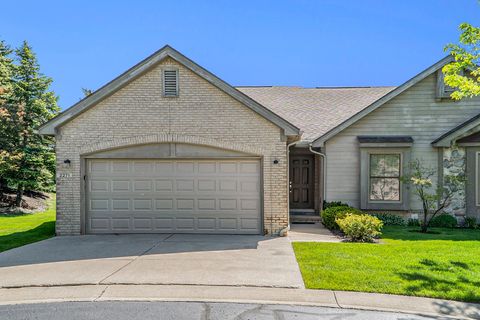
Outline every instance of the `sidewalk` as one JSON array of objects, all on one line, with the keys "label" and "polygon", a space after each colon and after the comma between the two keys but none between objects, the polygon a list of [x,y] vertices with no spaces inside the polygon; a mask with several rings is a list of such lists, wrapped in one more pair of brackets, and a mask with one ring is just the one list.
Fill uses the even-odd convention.
[{"label": "sidewalk", "polygon": [[288,233],[288,238],[293,242],[342,242],[342,238],[335,235],[329,230],[323,226],[323,224],[319,222],[312,224],[292,224],[289,232]]},{"label": "sidewalk", "polygon": [[217,286],[151,285],[79,285],[75,286],[27,287],[0,289],[0,304],[5,305],[11,304],[80,301],[94,302],[99,301],[165,301],[216,302],[304,305],[340,308],[398,312],[429,316],[441,316],[445,318],[480,319],[480,304],[466,303],[445,300],[403,296],[380,294],[322,290],[268,288]]}]

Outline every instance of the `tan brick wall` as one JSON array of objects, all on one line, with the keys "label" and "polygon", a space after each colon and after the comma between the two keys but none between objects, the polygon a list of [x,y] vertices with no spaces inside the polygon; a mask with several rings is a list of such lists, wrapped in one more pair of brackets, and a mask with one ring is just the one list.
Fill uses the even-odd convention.
[{"label": "tan brick wall", "polygon": [[[166,59],[161,64],[61,127],[57,136],[57,235],[78,234],[82,231],[81,213],[82,209],[81,158],[82,154],[123,146],[138,144],[162,142],[190,142],[257,154],[263,157],[264,211],[264,227],[270,233],[277,233],[288,224],[287,195],[286,142],[282,141],[281,130],[276,126],[171,59]],[[164,65],[176,65],[179,69],[179,82],[180,94],[178,98],[162,98],[161,70]],[[63,163],[66,158],[71,161],[70,167],[66,167]],[[275,159],[279,160],[279,164],[272,164]]]}]

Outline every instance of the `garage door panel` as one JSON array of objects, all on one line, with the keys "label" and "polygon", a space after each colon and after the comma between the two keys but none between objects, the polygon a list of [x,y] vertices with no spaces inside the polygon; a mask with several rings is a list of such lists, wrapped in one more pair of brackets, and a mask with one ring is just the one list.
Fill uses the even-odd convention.
[{"label": "garage door panel", "polygon": [[130,199],[112,199],[112,211],[129,211],[131,208]]},{"label": "garage door panel", "polygon": [[131,190],[131,181],[129,180],[112,180],[111,182],[112,188],[112,192],[130,192]]},{"label": "garage door panel", "polygon": [[110,171],[109,169],[110,163],[107,161],[96,161],[94,162],[90,162],[89,171],[89,173],[106,173]]},{"label": "garage door panel", "polygon": [[111,217],[112,226],[112,230],[118,231],[125,230],[129,230],[130,228],[131,222],[131,218],[129,217],[122,218],[118,217],[113,217],[112,219]]},{"label": "garage door panel", "polygon": [[201,162],[199,163],[198,164],[198,174],[201,175],[207,175],[207,176],[213,173],[216,173],[217,171],[217,166],[215,162]]},{"label": "garage door panel", "polygon": [[217,186],[216,180],[212,179],[198,179],[198,183],[197,188],[198,192],[204,192],[208,193],[209,192],[216,191],[216,184]]},{"label": "garage door panel", "polygon": [[137,160],[92,159],[87,161],[88,172],[86,225],[88,233],[134,233],[169,232],[257,234],[261,232],[261,203],[260,162],[255,160]]},{"label": "garage door panel", "polygon": [[126,161],[114,161],[116,162],[111,162],[111,169],[112,173],[118,173],[116,174],[125,173],[129,173],[130,171],[130,162]]},{"label": "garage door panel", "polygon": [[183,192],[194,191],[195,183],[194,179],[177,179],[176,182],[176,191]]},{"label": "garage door panel", "polygon": [[195,231],[194,225],[195,226],[194,218],[192,217],[186,217],[184,218],[177,218],[175,219],[176,227],[175,229],[177,230],[188,231]]}]

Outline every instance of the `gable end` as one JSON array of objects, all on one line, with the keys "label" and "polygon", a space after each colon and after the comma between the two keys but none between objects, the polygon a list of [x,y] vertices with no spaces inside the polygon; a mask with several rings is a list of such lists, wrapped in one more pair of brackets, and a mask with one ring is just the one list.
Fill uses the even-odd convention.
[{"label": "gable end", "polygon": [[[241,103],[282,129],[283,133],[288,136],[301,136],[301,131],[296,126],[271,111],[214,75],[177,51],[171,47],[167,45],[142,61],[99,89],[44,124],[38,130],[39,133],[45,135],[56,135],[56,128],[64,124],[94,106],[138,77],[151,69],[167,57],[171,58]],[[179,90],[177,86],[177,95]]]}]

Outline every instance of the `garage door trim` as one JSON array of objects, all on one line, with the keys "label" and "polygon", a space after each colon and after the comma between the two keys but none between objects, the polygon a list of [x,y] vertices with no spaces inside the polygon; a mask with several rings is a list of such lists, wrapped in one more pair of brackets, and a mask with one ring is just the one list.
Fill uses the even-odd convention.
[{"label": "garage door trim", "polygon": [[[89,155],[81,157],[81,172],[82,176],[81,183],[81,222],[82,234],[87,233],[87,193],[87,184],[88,178],[86,175],[88,160],[105,160],[109,161],[118,160],[141,161],[143,160],[158,161],[183,161],[181,160],[190,161],[206,161],[210,160],[215,161],[234,161],[253,160],[258,161],[259,167],[258,171],[259,191],[259,212],[259,228],[258,233],[263,235],[264,225],[264,200],[263,157],[249,155],[244,157],[240,156],[234,157],[183,157],[147,158],[140,158],[136,159],[128,158],[107,158],[103,159],[93,155]],[[213,232],[217,234],[220,232]],[[223,232],[226,234],[229,232]]]}]

